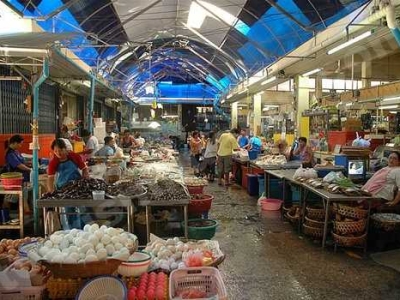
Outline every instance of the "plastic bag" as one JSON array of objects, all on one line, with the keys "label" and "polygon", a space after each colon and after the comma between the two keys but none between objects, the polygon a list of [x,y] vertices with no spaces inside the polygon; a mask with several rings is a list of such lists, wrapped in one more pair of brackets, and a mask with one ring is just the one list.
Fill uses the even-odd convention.
[{"label": "plastic bag", "polygon": [[260,206],[261,206],[261,201],[266,199],[266,196],[264,191],[261,196],[258,198],[257,205]]},{"label": "plastic bag", "polygon": [[345,177],[341,171],[337,172],[331,171],[323,178],[323,182],[330,183],[336,182],[338,180],[345,178]]}]

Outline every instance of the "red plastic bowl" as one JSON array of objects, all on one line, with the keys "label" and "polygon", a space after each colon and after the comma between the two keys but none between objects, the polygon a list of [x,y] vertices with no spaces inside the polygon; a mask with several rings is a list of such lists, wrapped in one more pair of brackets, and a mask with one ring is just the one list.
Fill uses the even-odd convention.
[{"label": "red plastic bowl", "polygon": [[261,202],[262,210],[271,211],[276,211],[280,209],[283,203],[283,201],[279,199],[263,199],[265,200],[261,200]]},{"label": "red plastic bowl", "polygon": [[22,177],[20,178],[2,178],[1,181],[2,184],[4,189],[6,190],[10,190],[19,189],[21,188],[23,182],[23,178]]},{"label": "red plastic bowl", "polygon": [[193,186],[187,185],[187,188],[190,194],[192,195],[199,194],[203,194],[204,186],[204,185],[197,186]]},{"label": "red plastic bowl", "polygon": [[214,198],[214,196],[210,195],[203,195],[202,194],[201,199],[192,199],[189,204],[188,207],[188,209],[189,213],[203,213],[209,211],[211,207],[212,202]]}]

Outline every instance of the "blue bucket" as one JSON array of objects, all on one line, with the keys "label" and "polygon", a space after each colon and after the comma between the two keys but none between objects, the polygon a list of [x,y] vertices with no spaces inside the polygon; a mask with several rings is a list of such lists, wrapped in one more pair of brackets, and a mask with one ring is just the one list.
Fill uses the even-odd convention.
[{"label": "blue bucket", "polygon": [[249,158],[250,160],[254,160],[257,159],[258,155],[259,155],[259,151],[257,150],[255,151],[251,150],[249,151],[248,152]]},{"label": "blue bucket", "polygon": [[259,191],[258,176],[259,175],[253,174],[247,174],[247,190],[249,195],[252,196],[258,196]]}]

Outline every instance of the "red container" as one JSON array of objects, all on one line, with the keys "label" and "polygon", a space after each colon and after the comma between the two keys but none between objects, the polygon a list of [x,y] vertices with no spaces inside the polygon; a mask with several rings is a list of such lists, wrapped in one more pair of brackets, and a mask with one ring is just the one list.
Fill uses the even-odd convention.
[{"label": "red container", "polygon": [[276,211],[280,209],[283,203],[283,201],[279,199],[272,199],[268,198],[260,201],[261,202],[262,210],[271,211]]},{"label": "red container", "polygon": [[203,194],[204,186],[205,185],[199,186],[191,186],[187,185],[187,188],[189,192],[189,194],[193,195],[202,194]]},{"label": "red container", "polygon": [[210,195],[202,195],[200,199],[192,199],[189,204],[188,207],[188,212],[193,214],[198,213],[198,214],[206,212],[210,210],[212,202],[214,198],[214,196]]},{"label": "red container", "polygon": [[2,178],[1,180],[2,186],[3,186],[5,190],[11,190],[20,189],[22,185],[23,180],[22,176],[21,178]]},{"label": "red container", "polygon": [[[329,151],[333,151],[336,145],[340,145],[342,146],[346,145],[350,142],[352,142],[355,138],[356,140],[356,132],[354,131],[328,131],[328,141]],[[359,132],[359,134],[363,136],[363,132]]]}]

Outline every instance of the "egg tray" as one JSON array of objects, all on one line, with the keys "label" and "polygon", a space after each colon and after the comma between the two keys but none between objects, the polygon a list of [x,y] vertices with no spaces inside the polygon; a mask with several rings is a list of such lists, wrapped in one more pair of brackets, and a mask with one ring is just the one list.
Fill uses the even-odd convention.
[{"label": "egg tray", "polygon": [[74,264],[56,263],[51,263],[44,260],[38,261],[43,265],[49,270],[50,270],[54,278],[70,279],[81,278],[88,278],[97,276],[102,275],[109,275],[114,274],[117,270],[122,261],[113,258],[102,261],[98,261],[83,263]]}]

